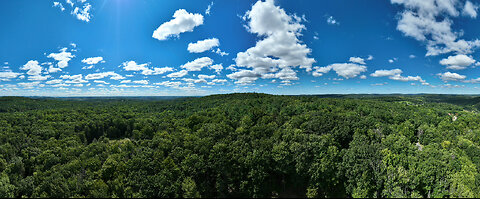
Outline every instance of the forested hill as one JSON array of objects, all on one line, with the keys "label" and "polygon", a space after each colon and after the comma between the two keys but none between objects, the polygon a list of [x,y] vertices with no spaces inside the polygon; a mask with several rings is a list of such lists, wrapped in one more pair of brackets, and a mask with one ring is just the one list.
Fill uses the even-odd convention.
[{"label": "forested hill", "polygon": [[235,94],[169,99],[151,99],[125,98],[103,99],[95,98],[75,99],[0,97],[0,197],[480,197],[480,116],[477,109],[479,101],[477,96],[409,95],[371,96],[281,96],[254,93],[244,94]]}]

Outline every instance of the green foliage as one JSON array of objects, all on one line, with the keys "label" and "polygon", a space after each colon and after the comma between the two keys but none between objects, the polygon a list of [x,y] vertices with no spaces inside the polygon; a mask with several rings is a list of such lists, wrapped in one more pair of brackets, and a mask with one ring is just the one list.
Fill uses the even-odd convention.
[{"label": "green foliage", "polygon": [[[320,96],[275,96],[255,93],[245,94],[239,93],[198,98],[160,99],[128,99],[122,98],[100,99],[62,99],[7,97],[0,98],[0,197],[180,197],[187,198],[210,197],[464,197],[480,197],[480,124],[478,97],[424,95],[408,96],[394,95],[388,96],[342,95]],[[457,120],[453,121],[449,113],[457,115]]]}]

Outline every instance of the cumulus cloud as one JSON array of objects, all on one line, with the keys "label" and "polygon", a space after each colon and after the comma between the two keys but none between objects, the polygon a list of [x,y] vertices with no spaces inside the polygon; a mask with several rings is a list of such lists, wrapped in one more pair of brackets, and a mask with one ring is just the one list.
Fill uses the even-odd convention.
[{"label": "cumulus cloud", "polygon": [[[459,32],[452,31],[453,21],[450,19],[459,16],[459,10],[463,6],[459,0],[391,0],[392,3],[401,5],[405,8],[399,15],[397,29],[406,35],[424,43],[427,49],[427,53],[426,56],[433,56],[453,52],[464,54],[471,53],[474,48],[480,46],[480,41],[477,39],[472,41],[468,41],[458,38],[463,34]],[[475,15],[470,8],[470,3],[464,11],[466,13],[473,17]]]},{"label": "cumulus cloud", "polygon": [[376,70],[374,73],[370,74],[370,76],[375,77],[387,77],[392,80],[399,81],[405,81],[403,82],[412,81],[418,81],[422,83],[422,85],[429,85],[429,83],[428,83],[419,76],[404,76],[400,75],[404,72],[400,69],[392,69],[390,70]]},{"label": "cumulus cloud", "polygon": [[75,16],[76,16],[77,19],[82,21],[89,22],[91,18],[91,16],[90,11],[92,7],[89,3],[85,3],[83,6],[83,8],[77,7],[70,13]]},{"label": "cumulus cloud", "polygon": [[214,52],[219,55],[223,57],[223,56],[228,55],[230,54],[226,52],[224,52],[219,48],[215,49],[217,50],[212,50],[212,52]]},{"label": "cumulus cloud", "polygon": [[219,44],[219,40],[216,38],[210,38],[212,39],[207,39],[198,41],[195,43],[189,43],[188,46],[187,50],[191,53],[199,53],[207,51],[215,47],[217,47],[221,44]]},{"label": "cumulus cloud", "polygon": [[196,90],[194,83],[192,82],[183,83],[178,81],[163,81],[165,82],[154,83],[154,85],[158,85],[162,86],[169,87],[182,90],[192,91]]},{"label": "cumulus cloud", "polygon": [[215,78],[216,75],[205,75],[202,74],[198,75],[198,78],[201,79],[211,79]]},{"label": "cumulus cloud", "polygon": [[153,70],[151,69],[143,70],[142,73],[144,75],[157,75],[164,74],[164,73],[173,71],[173,68],[169,67],[164,67],[162,68],[153,68]]},{"label": "cumulus cloud", "polygon": [[94,80],[94,83],[105,84],[106,85],[111,84],[106,82],[107,81],[99,80]]},{"label": "cumulus cloud", "polygon": [[159,40],[165,40],[171,37],[178,37],[180,33],[188,32],[192,32],[195,27],[203,24],[203,16],[200,14],[195,14],[189,13],[184,9],[179,9],[173,14],[173,19],[160,25],[153,33],[152,37]]},{"label": "cumulus cloud", "polygon": [[91,58],[86,58],[82,60],[82,64],[83,63],[90,65],[94,65],[97,64],[101,62],[101,63],[105,63],[105,62],[103,58],[104,57],[89,57]]},{"label": "cumulus cloud", "polygon": [[445,82],[450,81],[458,81],[466,79],[466,77],[465,75],[461,75],[456,73],[448,72],[444,72],[446,73],[438,73],[439,78]]},{"label": "cumulus cloud", "polygon": [[471,1],[466,1],[466,2],[463,9],[462,14],[465,16],[470,16],[472,18],[476,18],[477,14],[477,12],[478,6],[473,4]]},{"label": "cumulus cloud", "polygon": [[59,84],[63,82],[63,80],[59,79],[53,79],[55,80],[50,80],[44,83],[47,84]]},{"label": "cumulus cloud", "polygon": [[[71,0],[66,0],[66,4],[70,5],[71,6],[66,8],[72,9],[71,10],[70,14],[74,16],[79,20],[87,22],[89,22],[92,16],[90,12],[92,8],[91,4],[86,2],[86,0],[79,0],[75,1]],[[58,7],[62,12],[66,10],[62,3],[58,2],[53,2],[53,7]]]},{"label": "cumulus cloud", "polygon": [[67,48],[62,48],[59,53],[51,53],[46,57],[51,58],[52,58],[58,61],[57,66],[60,68],[64,68],[68,66],[68,62],[73,58],[76,56],[71,53],[72,52],[67,52]]},{"label": "cumulus cloud", "polygon": [[188,71],[186,70],[182,70],[180,71],[168,74],[167,77],[173,78],[177,78],[182,77],[188,74]]},{"label": "cumulus cloud", "polygon": [[169,81],[163,81],[165,82],[154,83],[154,85],[158,85],[168,87],[178,88],[181,84],[182,86],[182,82],[177,82],[179,81],[175,82]]},{"label": "cumulus cloud", "polygon": [[140,64],[138,64],[134,61],[127,61],[122,63],[124,70],[129,71],[139,71],[148,70],[147,65],[148,67],[148,63]]},{"label": "cumulus cloud", "polygon": [[398,75],[390,76],[389,79],[390,79],[398,81],[417,81],[424,82],[422,78],[419,76],[401,76],[400,74],[396,74]]},{"label": "cumulus cloud", "polygon": [[442,65],[447,66],[447,69],[460,70],[465,69],[476,62],[471,56],[460,54],[461,55],[450,56],[447,58],[442,59],[439,63]]},{"label": "cumulus cloud", "polygon": [[368,68],[365,66],[353,63],[336,63],[323,67],[315,67],[315,70],[313,74],[315,76],[321,76],[324,74],[322,73],[327,73],[331,70],[334,70],[338,75],[343,77],[347,79],[357,77],[361,72],[365,72]]},{"label": "cumulus cloud", "polygon": [[81,83],[85,83],[89,82],[83,79],[83,75],[81,74],[77,74],[79,75],[61,75],[60,78],[62,79],[66,79],[65,83],[70,83],[77,84]]},{"label": "cumulus cloud", "polygon": [[163,74],[167,72],[173,71],[173,68],[169,67],[158,68],[154,68],[152,69],[148,68],[149,63],[139,64],[138,64],[134,61],[125,61],[127,62],[123,62],[121,66],[123,66],[124,70],[129,71],[142,71],[141,74],[146,75],[158,75]]},{"label": "cumulus cloud", "polygon": [[366,64],[364,59],[359,57],[350,57],[349,61],[353,63],[361,64],[365,65]]},{"label": "cumulus cloud", "polygon": [[0,81],[9,81],[11,79],[16,78],[21,75],[21,73],[17,73],[10,71],[6,71],[4,72],[0,72]]},{"label": "cumulus cloud", "polygon": [[18,85],[23,87],[27,89],[31,89],[40,84],[40,82],[36,81],[38,82],[24,82],[18,83]]},{"label": "cumulus cloud", "polygon": [[138,84],[144,84],[144,85],[148,84],[148,81],[146,80],[135,80],[137,81],[133,81],[133,83]]},{"label": "cumulus cloud", "polygon": [[42,71],[42,67],[40,66],[38,61],[34,60],[30,60],[24,65],[19,69],[22,70],[28,70],[27,73],[29,75],[33,76],[40,75]]},{"label": "cumulus cloud", "polygon": [[33,75],[35,76],[30,76],[29,75],[28,80],[33,81],[42,81],[46,80],[52,76],[48,75],[44,75],[46,76],[38,75]]},{"label": "cumulus cloud", "polygon": [[185,68],[188,71],[201,71],[202,68],[209,66],[213,64],[213,60],[211,58],[207,57],[201,57],[203,58],[198,58],[193,61],[187,63],[181,66],[181,68]]},{"label": "cumulus cloud", "polygon": [[52,87],[66,87],[70,86],[70,84],[60,83],[61,84],[56,84],[50,86]]},{"label": "cumulus cloud", "polygon": [[61,71],[63,71],[59,68],[56,68],[52,66],[54,65],[50,65],[48,69],[48,72],[51,73],[55,73]]},{"label": "cumulus cloud", "polygon": [[228,78],[236,80],[236,82],[234,83],[241,84],[251,84],[255,82],[261,75],[250,70],[240,70],[240,71],[227,75]]},{"label": "cumulus cloud", "polygon": [[370,76],[375,77],[381,77],[392,76],[403,73],[404,72],[400,69],[393,69],[391,70],[376,70],[374,73],[370,74]]},{"label": "cumulus cloud", "polygon": [[216,83],[220,83],[223,84],[229,81],[225,79],[214,79],[210,82],[214,84]]},{"label": "cumulus cloud", "polygon": [[218,75],[223,69],[223,65],[221,64],[217,64],[209,66],[209,68],[215,70],[215,71]]},{"label": "cumulus cloud", "polygon": [[125,79],[124,77],[112,71],[108,72],[106,72],[98,73],[89,74],[84,78],[87,80],[104,79],[102,78],[110,77],[110,79],[116,80]]},{"label": "cumulus cloud", "polygon": [[[316,61],[312,58],[307,57],[312,51],[298,39],[305,26],[300,23],[303,19],[295,15],[288,15],[282,8],[275,6],[273,0],[266,1],[258,1],[253,5],[251,10],[247,11],[243,18],[247,23],[246,27],[249,32],[254,34],[263,39],[257,42],[255,46],[248,49],[244,52],[239,52],[235,58],[236,66],[251,68],[251,70],[242,70],[227,76],[237,80],[236,83],[244,84],[253,83],[258,77],[267,76],[264,78],[275,77],[285,77],[286,71],[290,75],[296,74],[290,70],[293,67],[299,67],[311,72],[312,64]],[[271,75],[279,71],[283,71],[282,74]],[[295,79],[298,77],[288,77],[288,79]],[[247,75],[242,78],[241,75]]]}]

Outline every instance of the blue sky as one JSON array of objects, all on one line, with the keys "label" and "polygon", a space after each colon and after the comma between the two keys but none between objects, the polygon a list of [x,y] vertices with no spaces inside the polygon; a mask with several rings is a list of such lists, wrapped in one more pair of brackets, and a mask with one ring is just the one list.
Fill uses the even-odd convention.
[{"label": "blue sky", "polygon": [[418,0],[362,1],[347,0],[327,1],[304,0],[300,1],[283,0],[251,1],[238,0],[224,1],[199,0],[195,1],[118,0],[91,1],[87,0],[5,0],[0,2],[0,95],[41,96],[101,96],[202,95],[237,92],[261,92],[275,94],[379,93],[443,93],[476,94],[480,91],[480,75],[478,57],[480,26],[477,16],[479,2],[458,0]]}]

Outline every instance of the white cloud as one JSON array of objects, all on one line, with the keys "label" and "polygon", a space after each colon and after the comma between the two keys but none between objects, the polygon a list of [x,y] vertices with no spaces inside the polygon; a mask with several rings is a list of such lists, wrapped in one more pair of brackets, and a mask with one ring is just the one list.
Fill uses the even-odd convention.
[{"label": "white cloud", "polygon": [[105,82],[107,81],[98,80],[94,80],[94,83],[105,84],[107,85],[111,83],[109,83]]},{"label": "white cloud", "polygon": [[123,84],[127,83],[131,83],[131,80],[123,80],[119,83]]},{"label": "white cloud", "polygon": [[393,58],[388,60],[389,63],[393,63],[393,62],[397,61],[397,58]]},{"label": "white cloud", "polygon": [[418,81],[422,83],[422,85],[429,85],[428,83],[419,76],[404,76],[400,75],[404,72],[400,69],[393,69],[389,70],[376,70],[374,73],[370,74],[370,76],[375,77],[387,77],[392,80],[399,81],[405,81],[403,82],[410,81]]},{"label": "white cloud", "polygon": [[35,76],[36,75],[40,75],[42,71],[42,67],[40,66],[38,61],[34,60],[30,60],[24,65],[19,69],[22,70],[28,70],[27,73],[29,75]]},{"label": "white cloud", "polygon": [[138,84],[146,84],[144,85],[148,84],[148,81],[146,80],[135,80],[137,81],[133,81],[133,83]]},{"label": "white cloud", "polygon": [[56,84],[50,86],[52,87],[66,87],[70,86],[70,84],[60,83],[61,84]]},{"label": "white cloud", "polygon": [[60,68],[64,68],[68,66],[68,62],[73,58],[76,56],[74,54],[73,56],[71,52],[67,52],[67,48],[62,48],[59,53],[51,53],[46,57],[51,58],[52,58],[58,61],[57,66]]},{"label": "white cloud", "polygon": [[55,73],[63,70],[59,69],[61,68],[56,68],[52,66],[54,65],[50,65],[48,71],[50,73]]},{"label": "white cloud", "polygon": [[329,16],[327,19],[327,23],[331,25],[339,25],[340,24],[336,19],[335,20],[333,16]]},{"label": "white cloud", "polygon": [[404,72],[400,69],[393,69],[391,70],[377,70],[373,73],[369,75],[371,76],[374,77],[382,77],[398,75]]},{"label": "white cloud", "polygon": [[91,58],[86,58],[82,60],[82,64],[83,63],[90,65],[94,65],[97,64],[101,62],[101,63],[105,63],[105,60],[104,62],[103,57],[89,57]]},{"label": "white cloud", "polygon": [[170,67],[156,68],[151,69],[147,67],[149,64],[150,63],[138,64],[134,61],[127,61],[122,63],[123,68],[127,71],[142,71],[141,74],[146,75],[158,75],[163,74],[167,72],[173,71],[173,68]]},{"label": "white cloud", "polygon": [[65,79],[75,79],[82,78],[82,74],[77,74],[79,75],[61,75],[60,78]]},{"label": "white cloud", "polygon": [[185,68],[188,71],[201,71],[202,68],[205,67],[209,66],[213,64],[213,60],[208,57],[201,57],[203,58],[198,58],[193,61],[187,63],[181,66],[181,68]]},{"label": "white cloud", "polygon": [[236,65],[232,64],[230,65],[226,68],[227,70],[236,71],[239,69],[235,68],[235,66]]},{"label": "white cloud", "polygon": [[[65,0],[67,4],[71,6],[67,8],[71,9],[70,14],[76,17],[77,19],[82,21],[89,22],[92,16],[90,13],[91,9],[92,11],[92,6],[84,0],[75,0],[77,1],[69,0]],[[66,10],[67,9],[59,2],[53,2],[53,7],[59,7],[62,12]]]},{"label": "white cloud", "polygon": [[223,65],[221,64],[217,64],[209,66],[209,68],[215,70],[215,71],[218,75],[223,69]]},{"label": "white cloud", "polygon": [[350,57],[349,61],[353,63],[361,64],[365,65],[366,64],[364,59],[359,57]]},{"label": "white cloud", "polygon": [[188,48],[187,50],[191,53],[199,53],[204,52],[220,45],[219,42],[220,41],[216,38],[210,38],[212,39],[207,39],[198,41],[195,43],[190,43],[188,44]]},{"label": "white cloud", "polygon": [[201,79],[211,79],[215,78],[216,75],[205,75],[202,74],[198,75],[198,78]]},{"label": "white cloud", "polygon": [[212,52],[214,52],[219,55],[223,57],[223,56],[228,55],[230,54],[225,52],[224,52],[220,50],[220,48],[215,49],[217,50],[212,50]]},{"label": "white cloud", "polygon": [[458,81],[463,80],[467,77],[465,75],[461,75],[456,73],[446,72],[444,73],[440,73],[436,74],[440,77],[440,79],[446,82],[449,81]]},{"label": "white cloud", "polygon": [[220,83],[223,84],[229,81],[225,79],[214,79],[210,82],[214,84],[216,83]]},{"label": "white cloud", "polygon": [[463,9],[462,14],[466,16],[470,16],[472,18],[476,18],[477,14],[477,12],[478,6],[473,4],[471,1],[466,1],[466,2]]},{"label": "white cloud", "polygon": [[110,79],[116,80],[125,79],[124,77],[114,72],[110,71],[111,72],[107,72],[97,73],[89,74],[84,78],[87,80],[103,79],[104,78],[110,76]]},{"label": "white cloud", "polygon": [[480,46],[480,40],[467,41],[458,37],[462,36],[461,32],[456,32],[452,30],[453,20],[452,22],[451,17],[458,17],[459,13],[458,8],[464,6],[457,0],[391,0],[392,3],[402,5],[406,9],[398,15],[400,15],[398,22],[397,29],[402,32],[407,36],[411,37],[426,44],[427,51],[426,56],[433,56],[453,52],[465,54],[471,53],[473,48]]},{"label": "white cloud", "polygon": [[79,75],[61,75],[60,78],[64,79],[68,79],[68,80],[64,82],[67,83],[72,83],[76,84],[81,83],[85,83],[89,82],[83,79],[83,75],[81,74],[77,74]]},{"label": "white cloud", "polygon": [[[257,34],[262,40],[258,41],[255,46],[248,49],[244,52],[239,52],[235,58],[236,66],[243,67],[252,68],[252,70],[244,70],[234,73],[229,76],[236,80],[236,83],[245,84],[253,83],[259,77],[269,78],[277,76],[284,77],[286,71],[293,75],[291,67],[298,67],[306,69],[306,71],[310,71],[315,60],[307,57],[312,51],[298,39],[305,26],[300,23],[303,19],[295,15],[288,15],[282,8],[275,6],[273,0],[258,1],[253,5],[251,10],[247,11],[243,18],[248,23],[247,30],[252,33]],[[280,74],[276,75],[271,73],[278,72],[280,68],[284,71]],[[287,77],[290,79],[296,79],[292,77]],[[240,77],[242,74],[247,76]]]},{"label": "white cloud", "polygon": [[394,80],[399,81],[419,81],[423,82],[422,78],[419,76],[402,76],[399,74],[395,74],[397,75],[391,76],[388,78]]},{"label": "white cloud", "polygon": [[366,75],[362,75],[361,74],[360,79],[367,79],[367,76]]},{"label": "white cloud", "polygon": [[473,64],[476,62],[471,56],[460,54],[461,55],[450,56],[447,58],[442,59],[439,63],[442,65],[447,66],[447,69],[460,70],[464,69]]},{"label": "white cloud", "polygon": [[164,73],[173,71],[173,68],[169,67],[164,67],[162,68],[153,68],[153,70],[150,69],[144,70],[142,72],[143,75],[157,75],[164,74]]},{"label": "white cloud", "polygon": [[249,70],[240,70],[240,71],[227,75],[228,78],[236,80],[235,84],[251,84],[255,82],[261,75],[258,74],[253,71]]},{"label": "white cloud", "polygon": [[123,67],[126,71],[139,71],[148,70],[148,68],[146,66],[150,65],[147,63],[142,64],[138,64],[134,61],[127,61],[122,63]]},{"label": "white cloud", "polygon": [[195,14],[189,13],[184,9],[179,9],[173,14],[173,19],[160,25],[153,33],[152,37],[159,40],[165,40],[173,36],[178,37],[180,33],[187,32],[192,32],[195,27],[203,24],[203,16],[200,14]]},{"label": "white cloud", "polygon": [[61,11],[64,11],[65,9],[62,4],[63,3],[57,2],[53,2],[53,7],[59,7]]},{"label": "white cloud", "polygon": [[18,85],[23,87],[27,89],[31,89],[35,86],[39,85],[41,83],[37,81],[38,82],[26,82],[18,83]]},{"label": "white cloud", "polygon": [[[279,71],[280,72],[274,74],[274,78],[277,78],[283,80],[296,80],[300,79],[296,76],[296,72],[290,68],[283,68],[283,69]],[[262,77],[265,78],[267,77]]]},{"label": "white cloud", "polygon": [[182,77],[188,74],[188,71],[186,70],[182,70],[180,71],[168,74],[167,77],[174,78]]},{"label": "white cloud", "polygon": [[206,10],[205,9],[205,14],[208,15],[210,15],[211,7],[214,5],[213,0],[208,6]]},{"label": "white cloud", "polygon": [[409,56],[410,59],[416,58],[416,56],[412,54],[410,55]]},{"label": "white cloud", "polygon": [[33,75],[35,76],[30,76],[29,75],[28,80],[33,81],[42,81],[46,80],[52,76],[48,75],[43,76],[39,75]]},{"label": "white cloud", "polygon": [[323,74],[321,73],[326,73],[330,71],[330,70],[334,70],[338,75],[343,77],[347,79],[357,77],[361,72],[365,72],[368,68],[365,66],[352,63],[336,63],[323,67],[315,67],[315,70],[313,74],[315,76],[320,76]]},{"label": "white cloud", "polygon": [[75,16],[76,16],[77,19],[82,21],[89,22],[91,18],[90,11],[92,6],[88,3],[87,3],[83,5],[83,8],[77,7],[70,13]]},{"label": "white cloud", "polygon": [[155,85],[159,85],[167,87],[171,87],[178,88],[181,84],[182,86],[182,82],[178,82],[164,81],[165,82],[155,83],[153,84]]},{"label": "white cloud", "polygon": [[52,80],[45,82],[45,84],[59,84],[63,82],[63,80],[59,79],[56,79]]},{"label": "white cloud", "polygon": [[74,6],[74,2],[73,4],[72,0],[66,0],[66,3],[70,5],[72,8]]},{"label": "white cloud", "polygon": [[16,78],[21,75],[21,73],[17,73],[10,71],[6,71],[4,72],[0,72],[0,81],[8,81],[10,79]]}]

